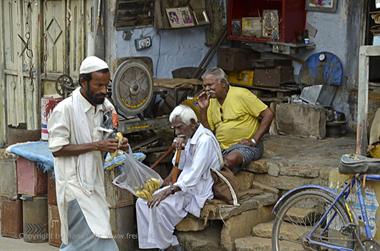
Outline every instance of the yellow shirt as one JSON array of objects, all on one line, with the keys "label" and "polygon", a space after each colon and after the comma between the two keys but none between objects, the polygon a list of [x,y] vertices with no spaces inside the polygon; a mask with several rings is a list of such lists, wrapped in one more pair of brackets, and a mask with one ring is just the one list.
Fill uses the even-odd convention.
[{"label": "yellow shirt", "polygon": [[222,149],[228,149],[231,145],[236,144],[243,139],[249,139],[253,137],[260,124],[258,118],[259,114],[268,107],[252,93],[248,90],[244,88],[230,86],[226,98],[221,106],[217,100],[218,99],[211,99],[207,113],[208,121],[210,128],[215,134],[218,141]]}]

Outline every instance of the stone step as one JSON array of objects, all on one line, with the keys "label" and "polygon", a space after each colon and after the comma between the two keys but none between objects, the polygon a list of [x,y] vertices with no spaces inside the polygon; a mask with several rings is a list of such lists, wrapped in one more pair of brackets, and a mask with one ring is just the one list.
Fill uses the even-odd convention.
[{"label": "stone step", "polygon": [[[281,235],[282,239],[295,241],[299,239],[303,234],[310,230],[310,227],[300,226],[284,222],[281,226]],[[252,235],[256,237],[267,238],[271,238],[272,234],[273,220],[272,222],[262,223],[255,226],[252,230]]]},{"label": "stone step", "polygon": [[[253,237],[243,237],[245,238],[240,238],[235,240],[236,251],[268,251],[272,250],[272,240],[267,238]],[[291,251],[304,251],[303,247],[298,244],[293,243],[293,242],[282,241],[281,246],[282,250]]]},{"label": "stone step", "polygon": [[202,251],[206,250],[211,251],[221,251],[220,242],[220,236],[221,226],[211,226],[203,231],[193,232],[176,232],[179,241],[186,251]]},{"label": "stone step", "polygon": [[277,194],[267,192],[263,192],[263,193],[249,197],[250,198],[243,198],[239,200],[240,206],[234,207],[231,205],[227,205],[224,203],[219,203],[218,201],[214,200],[207,202],[201,212],[200,219],[217,220],[222,220],[220,219],[226,220],[232,217],[248,211],[254,210],[260,207],[274,205],[278,198]]},{"label": "stone step", "polygon": [[267,174],[256,174],[253,179],[254,182],[259,182],[263,184],[266,184],[267,186],[282,190],[290,190],[297,187],[308,184],[312,184],[327,185],[328,183],[328,175],[327,177],[323,177],[321,176],[317,178],[306,178],[294,176],[274,176]]}]

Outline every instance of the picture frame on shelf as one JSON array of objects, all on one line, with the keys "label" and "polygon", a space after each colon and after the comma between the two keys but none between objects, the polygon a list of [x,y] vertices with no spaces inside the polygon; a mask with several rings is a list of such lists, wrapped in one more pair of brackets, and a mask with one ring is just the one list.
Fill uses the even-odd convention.
[{"label": "picture frame on shelf", "polygon": [[177,8],[167,8],[166,11],[169,23],[172,28],[190,27],[195,25],[194,19],[190,11],[189,7],[181,7]]},{"label": "picture frame on shelf", "polygon": [[337,1],[339,0],[306,0],[306,10],[311,11],[328,12],[335,13],[337,9]]},{"label": "picture frame on shelf", "polygon": [[278,40],[279,36],[279,19],[278,10],[276,9],[265,9],[264,11],[263,9],[262,20],[262,37],[270,38],[274,40]]},{"label": "picture frame on shelf", "polygon": [[210,22],[206,11],[204,10],[200,12],[198,12],[194,11],[193,13],[195,21],[197,25],[202,25],[209,24]]}]

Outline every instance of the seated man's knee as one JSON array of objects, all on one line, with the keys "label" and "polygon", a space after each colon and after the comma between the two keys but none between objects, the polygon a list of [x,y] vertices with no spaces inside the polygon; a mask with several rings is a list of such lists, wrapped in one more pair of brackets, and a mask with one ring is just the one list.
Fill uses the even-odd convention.
[{"label": "seated man's knee", "polygon": [[243,156],[238,152],[231,152],[224,156],[224,165],[230,169],[233,170],[240,166],[243,162]]}]

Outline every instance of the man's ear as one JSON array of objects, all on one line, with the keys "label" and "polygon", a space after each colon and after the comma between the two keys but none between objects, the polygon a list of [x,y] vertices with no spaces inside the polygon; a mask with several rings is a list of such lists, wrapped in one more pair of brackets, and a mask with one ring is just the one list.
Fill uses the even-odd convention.
[{"label": "man's ear", "polygon": [[80,81],[79,82],[81,87],[86,89],[88,84],[88,81],[84,79],[80,79]]},{"label": "man's ear", "polygon": [[190,124],[192,128],[195,128],[197,125],[197,123],[195,119],[191,119],[190,122],[192,124]]}]

